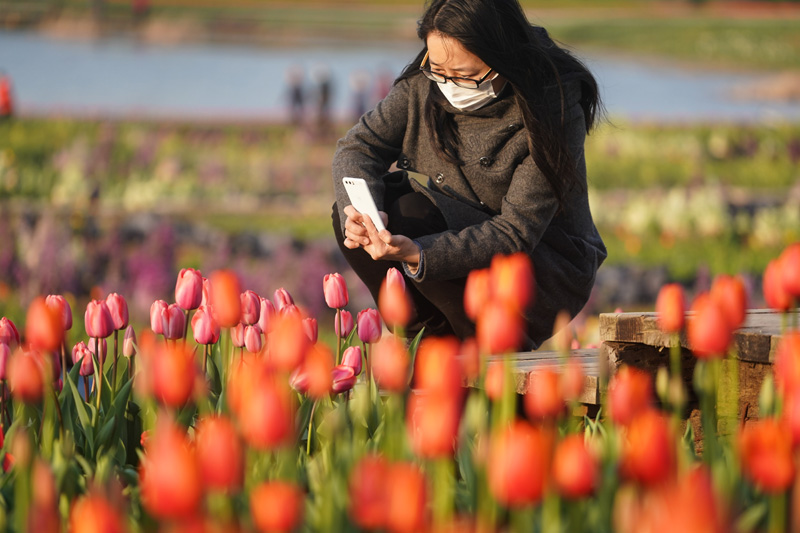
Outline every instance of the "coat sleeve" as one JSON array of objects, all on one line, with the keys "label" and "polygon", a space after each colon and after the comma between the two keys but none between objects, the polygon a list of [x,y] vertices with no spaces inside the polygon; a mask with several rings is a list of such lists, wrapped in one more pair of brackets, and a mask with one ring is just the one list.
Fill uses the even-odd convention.
[{"label": "coat sleeve", "polygon": [[405,134],[408,117],[409,95],[408,83],[404,80],[394,85],[388,95],[372,110],[364,114],[356,125],[338,142],[332,165],[332,173],[335,195],[342,225],[346,219],[342,209],[351,203],[342,183],[342,177],[354,177],[366,179],[379,210],[383,210],[384,184],[379,178],[386,173],[399,156]]}]

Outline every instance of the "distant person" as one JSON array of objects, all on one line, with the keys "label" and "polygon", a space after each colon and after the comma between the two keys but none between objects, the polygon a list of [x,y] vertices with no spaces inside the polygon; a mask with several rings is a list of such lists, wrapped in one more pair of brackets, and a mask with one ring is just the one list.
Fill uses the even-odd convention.
[{"label": "distant person", "polygon": [[368,104],[368,96],[369,76],[365,71],[359,70],[352,73],[350,77],[350,85],[352,93],[352,104],[353,122],[357,121],[367,110]]},{"label": "distant person", "polygon": [[326,135],[329,132],[331,124],[331,107],[333,88],[329,70],[326,66],[319,66],[311,73],[316,84],[316,119],[317,133],[322,136]]},{"label": "distant person", "polygon": [[302,125],[304,120],[305,94],[305,90],[303,86],[303,72],[301,68],[297,66],[293,66],[287,72],[288,99],[289,107],[289,119],[291,124],[296,127]]},{"label": "distant person", "polygon": [[[431,0],[417,27],[422,47],[394,83],[386,97],[360,119],[338,143],[331,167],[336,198],[332,213],[333,227],[341,252],[376,300],[389,268],[401,270],[413,302],[412,318],[404,333],[411,338],[424,328],[425,335],[471,338],[476,327],[463,308],[466,279],[471,271],[489,267],[495,256],[523,253],[533,262],[536,284],[533,304],[523,311],[527,335],[519,348],[534,349],[553,334],[555,320],[562,310],[575,317],[589,299],[598,268],[608,254],[590,212],[584,151],[585,136],[595,124],[601,104],[596,78],[579,60],[552,40],[545,29],[529,22],[518,0]],[[366,179],[387,229],[379,233],[371,220],[354,209],[341,180],[346,176]],[[410,172],[427,177],[420,181],[409,177]]]},{"label": "distant person", "polygon": [[0,119],[10,119],[14,114],[14,106],[10,76],[0,72]]}]

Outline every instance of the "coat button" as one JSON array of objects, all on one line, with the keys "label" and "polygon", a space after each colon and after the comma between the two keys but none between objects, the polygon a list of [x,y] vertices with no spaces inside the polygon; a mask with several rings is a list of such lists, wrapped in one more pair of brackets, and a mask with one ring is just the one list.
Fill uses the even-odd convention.
[{"label": "coat button", "polygon": [[399,164],[400,168],[409,168],[411,164],[411,162],[408,158],[404,157],[399,161]]},{"label": "coat button", "polygon": [[519,128],[520,127],[516,124],[510,124],[507,128],[507,130],[513,132],[518,130]]},{"label": "coat button", "polygon": [[437,184],[441,184],[444,180],[444,177],[442,173],[437,173],[435,177],[435,181]]},{"label": "coat button", "polygon": [[493,163],[494,162],[492,158],[487,157],[483,156],[485,157],[481,157],[479,161],[480,165],[484,167],[488,167],[492,165]]}]

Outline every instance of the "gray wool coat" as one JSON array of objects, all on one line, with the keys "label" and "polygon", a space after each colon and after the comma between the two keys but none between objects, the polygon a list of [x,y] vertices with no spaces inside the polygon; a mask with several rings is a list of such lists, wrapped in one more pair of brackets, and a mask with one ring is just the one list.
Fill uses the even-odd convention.
[{"label": "gray wool coat", "polygon": [[[365,115],[338,143],[332,165],[335,194],[342,224],[346,219],[342,209],[350,203],[341,181],[345,176],[365,178],[379,208],[383,208],[384,181],[380,178],[395,164],[397,168],[425,176],[427,183],[411,180],[414,189],[426,194],[443,213],[450,230],[415,239],[421,247],[421,268],[413,282],[422,282],[465,277],[472,270],[488,267],[494,255],[523,251],[533,259],[536,284],[534,306],[526,315],[534,347],[551,336],[554,320],[559,310],[566,310],[574,317],[588,300],[598,268],[606,256],[606,249],[592,219],[587,195],[584,153],[585,123],[583,111],[579,104],[580,86],[578,82],[565,82],[565,119],[567,138],[584,182],[567,193],[565,208],[558,213],[558,203],[549,184],[534,162],[529,150],[520,110],[507,87],[496,100],[475,111],[462,112],[443,101],[444,110],[454,114],[460,138],[459,153],[464,165],[458,166],[441,159],[434,149],[432,136],[424,122],[423,109],[429,91],[438,91],[435,83],[419,74],[398,82],[383,101]],[[561,112],[560,102],[553,101],[554,112]]]}]

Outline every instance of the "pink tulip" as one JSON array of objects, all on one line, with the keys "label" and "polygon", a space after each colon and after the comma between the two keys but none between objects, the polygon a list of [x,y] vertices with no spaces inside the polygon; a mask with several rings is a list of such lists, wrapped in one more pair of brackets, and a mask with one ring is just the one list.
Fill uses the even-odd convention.
[{"label": "pink tulip", "polygon": [[136,353],[136,349],[137,341],[135,332],[132,326],[129,325],[126,329],[124,336],[123,345],[123,355],[128,358],[133,357]]},{"label": "pink tulip", "polygon": [[280,316],[292,316],[296,318],[303,319],[303,314],[298,306],[294,304],[289,304],[279,310]]},{"label": "pink tulip", "polygon": [[258,326],[265,335],[273,328],[271,322],[275,314],[275,308],[271,300],[262,297],[260,300],[260,310],[258,322]]},{"label": "pink tulip", "polygon": [[12,348],[18,346],[20,343],[20,336],[18,330],[12,321],[5,317],[1,317],[0,320],[0,343],[6,344]]},{"label": "pink tulip", "polygon": [[344,310],[340,310],[338,317],[335,321],[335,332],[338,337],[347,338],[353,330],[354,323],[352,315],[349,311]]},{"label": "pink tulip", "polygon": [[277,310],[282,311],[286,306],[294,304],[293,298],[287,290],[283,288],[280,288],[275,291],[273,299]]},{"label": "pink tulip", "polygon": [[150,311],[150,320],[151,330],[156,334],[163,334],[163,327],[161,317],[162,311],[166,310],[169,306],[165,300],[155,300],[151,306]]},{"label": "pink tulip", "polygon": [[261,332],[257,325],[249,325],[244,328],[244,343],[246,350],[252,353],[257,353],[261,351],[263,343]]},{"label": "pink tulip", "polygon": [[85,314],[85,327],[87,335],[92,338],[105,338],[111,335],[114,330],[114,323],[109,309],[104,300],[92,300],[87,306]]},{"label": "pink tulip", "polygon": [[325,275],[323,281],[323,290],[326,303],[330,308],[337,309],[344,308],[348,302],[348,293],[346,283],[343,277],[338,273],[334,273]]},{"label": "pink tulip", "polygon": [[210,299],[211,291],[210,282],[208,278],[204,277],[202,279],[202,291],[201,306],[206,306],[210,305]]},{"label": "pink tulip", "polygon": [[308,317],[308,318],[303,319],[303,329],[306,335],[312,344],[316,344],[318,337],[318,324],[315,318]]},{"label": "pink tulip", "polygon": [[352,367],[356,376],[357,376],[361,373],[362,367],[362,352],[360,346],[349,346],[344,352],[342,358],[342,365]]},{"label": "pink tulip", "polygon": [[247,290],[240,295],[241,303],[241,322],[246,325],[252,325],[257,323],[259,319],[261,306],[260,298],[257,293],[251,290]]},{"label": "pink tulip", "polygon": [[221,329],[213,314],[211,308],[201,305],[196,311],[192,318],[191,323],[193,331],[194,340],[199,344],[204,345],[214,344],[219,340]]},{"label": "pink tulip", "polygon": [[70,305],[64,297],[60,295],[48,295],[46,298],[46,304],[50,307],[57,309],[60,313],[62,318],[62,325],[64,330],[66,331],[71,329],[73,324],[73,317]]},{"label": "pink tulip", "polygon": [[109,310],[115,330],[124,330],[128,325],[129,319],[129,315],[127,303],[123,297],[116,293],[110,293],[106,299],[106,304]]},{"label": "pink tulip", "polygon": [[162,330],[165,339],[177,340],[183,338],[185,330],[186,322],[184,311],[177,303],[173,303],[161,312]]},{"label": "pink tulip", "polygon": [[181,269],[177,279],[175,291],[175,300],[180,307],[185,310],[192,310],[196,309],[201,305],[203,294],[203,278],[200,271],[191,268]]},{"label": "pink tulip", "polygon": [[357,316],[357,332],[360,340],[364,343],[372,344],[380,340],[382,333],[382,325],[379,312],[375,309],[371,308],[367,308],[359,312]]},{"label": "pink tulip", "polygon": [[234,347],[241,348],[245,346],[244,333],[245,325],[240,323],[230,329],[232,343]]},{"label": "pink tulip", "polygon": [[94,368],[93,364],[92,353],[83,341],[81,341],[74,346],[72,352],[72,359],[74,364],[80,364],[79,375],[86,377],[94,374]]},{"label": "pink tulip", "polygon": [[[99,361],[103,362],[107,359],[108,349],[108,345],[106,339],[91,339],[89,342],[88,347],[91,353],[96,355]],[[96,341],[100,341],[97,343],[99,350],[100,354],[96,353]]]},{"label": "pink tulip", "polygon": [[11,354],[11,349],[8,344],[4,343],[0,343],[0,381],[7,379],[7,366],[8,360]]},{"label": "pink tulip", "polygon": [[290,386],[299,393],[304,394],[308,393],[309,383],[309,378],[308,374],[304,371],[302,367],[297,367],[290,376],[289,381]]},{"label": "pink tulip", "polygon": [[406,288],[406,284],[405,279],[403,275],[398,268],[393,267],[388,269],[386,275],[386,283],[389,285],[395,285],[400,286],[404,291]]},{"label": "pink tulip", "polygon": [[339,393],[347,391],[353,388],[357,380],[357,376],[353,368],[347,365],[343,364],[334,367],[332,373],[332,389],[334,393]]}]

